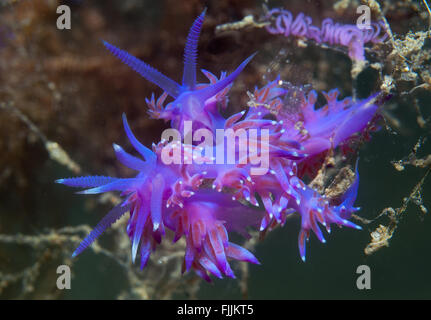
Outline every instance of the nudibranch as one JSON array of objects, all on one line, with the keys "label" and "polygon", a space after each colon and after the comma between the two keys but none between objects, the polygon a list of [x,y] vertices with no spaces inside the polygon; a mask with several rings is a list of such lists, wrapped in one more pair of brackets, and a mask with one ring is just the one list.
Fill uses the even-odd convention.
[{"label": "nudibranch", "polygon": [[[219,77],[202,69],[209,83],[196,83],[197,46],[206,10],[194,21],[188,35],[184,52],[184,69],[181,85],[125,51],[105,42],[105,46],[111,53],[146,79],[165,91],[157,100],[154,96],[147,100],[150,117],[170,121],[171,128],[184,133],[184,142],[163,139],[149,149],[136,139],[123,113],[123,125],[128,138],[138,155],[129,154],[117,144],[113,145],[116,157],[122,164],[138,172],[134,178],[121,178],[94,176],[60,179],[55,182],[72,187],[87,188],[81,194],[98,194],[111,191],[120,191],[123,200],[109,212],[83,241],[72,255],[78,255],[101,235],[109,226],[126,213],[131,212],[126,229],[131,241],[132,261],[139,255],[141,268],[146,265],[151,254],[169,231],[173,233],[174,242],[184,237],[186,245],[182,272],[192,269],[201,277],[210,282],[209,275],[235,277],[228,260],[232,259],[254,263],[260,263],[252,253],[229,240],[230,233],[235,232],[247,238],[249,227],[262,231],[271,230],[276,226],[285,224],[287,216],[296,213],[301,216],[301,228],[298,241],[301,260],[305,260],[305,244],[312,230],[321,242],[325,241],[320,225],[330,232],[332,224],[361,229],[349,219],[354,211],[360,210],[354,204],[358,190],[359,177],[357,167],[355,180],[338,202],[333,202],[303,182],[304,169],[316,164],[323,154],[366,132],[378,108],[374,96],[360,101],[349,99],[337,100],[338,90],[325,94],[327,105],[315,110],[316,94],[313,90],[306,96],[302,94],[299,109],[288,111],[287,89],[280,86],[280,78],[254,91],[254,107],[224,118],[218,108],[227,105],[227,96],[234,81],[254,56],[250,56],[228,75],[223,71]],[[186,142],[186,135],[200,129],[216,136],[220,129],[235,133],[241,132],[248,141],[246,153],[242,153],[240,140],[210,139],[213,147],[205,148],[192,139]],[[233,151],[235,161],[228,161],[224,158],[214,160],[220,151]],[[179,152],[183,161],[167,163],[164,158]],[[265,170],[256,173],[263,161],[260,157],[265,151],[269,155]],[[172,101],[163,105],[169,96]]]}]

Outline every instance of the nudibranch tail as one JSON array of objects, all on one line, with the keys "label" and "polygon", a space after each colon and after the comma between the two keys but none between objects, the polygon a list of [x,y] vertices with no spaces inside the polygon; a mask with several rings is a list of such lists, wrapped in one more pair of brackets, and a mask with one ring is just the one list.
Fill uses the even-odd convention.
[{"label": "nudibranch tail", "polygon": [[[355,167],[355,179],[348,189],[344,194],[342,197],[342,201],[341,207],[346,208],[351,208],[355,209],[353,210],[358,212],[359,208],[353,208],[354,203],[356,199],[358,193],[359,183],[359,175],[358,168],[359,156],[358,158]],[[346,215],[343,211],[343,218],[346,219],[350,218],[351,214]]]}]

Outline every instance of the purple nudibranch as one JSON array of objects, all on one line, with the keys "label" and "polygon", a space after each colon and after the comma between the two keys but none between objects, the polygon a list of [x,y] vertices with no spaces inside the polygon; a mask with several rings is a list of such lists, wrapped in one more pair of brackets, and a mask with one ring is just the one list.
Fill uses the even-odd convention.
[{"label": "purple nudibranch", "polygon": [[[255,106],[224,119],[217,106],[226,106],[228,94],[233,82],[254,56],[247,58],[229,75],[223,72],[220,77],[202,69],[203,74],[209,79],[209,83],[196,83],[197,46],[206,11],[205,9],[191,26],[184,52],[184,68],[181,85],[144,62],[107,42],[102,43],[117,58],[164,91],[160,98],[147,99],[150,117],[170,121],[172,129],[183,132],[185,121],[192,121],[193,129],[205,129],[215,135],[218,129],[246,130],[251,138],[251,129],[256,129],[258,139],[268,134],[269,167],[265,174],[252,175],[258,165],[250,161],[246,163],[211,163],[201,152],[199,145],[182,143],[172,144],[163,140],[149,148],[143,145],[133,133],[123,113],[123,123],[126,134],[137,155],[132,155],[115,143],[113,147],[118,161],[137,172],[136,176],[129,178],[94,176],[60,179],[55,182],[72,187],[83,188],[82,194],[97,194],[119,190],[123,201],[112,209],[83,241],[72,255],[78,255],[95,241],[109,226],[126,213],[131,212],[126,230],[131,241],[132,261],[139,257],[141,269],[146,265],[152,252],[166,235],[167,230],[172,233],[174,242],[184,237],[186,245],[184,256],[183,271],[193,270],[204,279],[210,282],[210,275],[236,277],[228,260],[232,259],[258,264],[256,257],[249,250],[229,241],[230,232],[235,232],[247,238],[249,227],[263,231],[284,225],[288,216],[297,213],[301,218],[301,227],[298,239],[300,258],[305,261],[306,242],[312,231],[321,242],[325,242],[321,227],[330,232],[332,225],[361,228],[349,220],[352,214],[360,209],[354,206],[358,190],[359,176],[356,164],[356,178],[337,204],[303,182],[304,174],[311,172],[325,152],[347,145],[349,141],[367,132],[378,108],[374,102],[375,96],[357,101],[347,98],[338,100],[338,89],[324,93],[327,103],[323,108],[315,109],[317,95],[315,91],[300,95],[300,108],[294,113],[285,111],[287,90],[281,86],[279,78],[254,91]],[[199,158],[202,162],[165,164],[162,155],[168,145],[172,151]],[[262,144],[248,155],[255,158],[263,151]],[[276,120],[267,120],[271,113]],[[172,101],[163,105],[168,96]],[[234,150],[240,149],[238,145],[233,145]],[[256,210],[261,205],[265,210]],[[224,144],[221,148],[230,148]]]}]

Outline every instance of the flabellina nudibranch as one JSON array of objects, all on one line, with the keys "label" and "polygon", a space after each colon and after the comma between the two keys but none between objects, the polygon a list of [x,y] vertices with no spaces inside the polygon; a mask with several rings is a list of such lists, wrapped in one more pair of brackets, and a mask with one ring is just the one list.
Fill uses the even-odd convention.
[{"label": "flabellina nudibranch", "polygon": [[[174,243],[184,236],[186,244],[183,267],[183,272],[193,269],[203,279],[210,281],[209,273],[220,278],[224,276],[235,278],[228,258],[258,264],[258,260],[251,252],[229,241],[230,232],[236,232],[247,238],[249,228],[256,228],[263,232],[284,225],[288,216],[297,212],[301,218],[301,227],[298,238],[300,258],[305,261],[306,242],[312,230],[321,242],[326,242],[320,226],[329,233],[333,224],[358,229],[362,228],[348,220],[358,209],[354,204],[358,191],[359,177],[357,167],[355,180],[336,204],[303,182],[304,175],[323,163],[322,154],[346,145],[353,139],[366,133],[378,109],[375,95],[357,102],[349,98],[338,100],[338,90],[333,90],[324,94],[328,104],[316,110],[317,93],[313,91],[298,95],[300,103],[294,108],[287,103],[288,89],[281,87],[279,78],[254,91],[254,106],[224,119],[218,107],[226,107],[228,94],[233,82],[254,56],[248,58],[230,75],[222,72],[220,77],[202,69],[209,83],[196,83],[197,45],[206,10],[194,21],[187,38],[184,53],[184,70],[181,84],[165,76],[155,69],[124,51],[106,42],[105,46],[111,53],[146,79],[165,91],[157,100],[154,96],[147,100],[151,118],[169,120],[173,131],[182,134],[179,140],[164,138],[150,149],[140,143],[133,133],[123,113],[124,130],[137,155],[131,155],[117,144],[113,145],[116,157],[122,164],[138,172],[134,178],[118,178],[102,176],[91,176],[60,179],[55,182],[72,187],[87,188],[80,194],[97,194],[119,190],[123,200],[108,213],[74,251],[73,256],[78,255],[98,238],[105,230],[125,213],[130,212],[127,229],[131,242],[132,260],[139,256],[141,268],[146,265],[151,253],[170,229],[174,233]],[[239,139],[228,140],[227,136],[218,137],[220,130],[230,131],[246,139],[246,154]],[[180,161],[167,162],[166,157],[172,160],[174,154],[181,155]],[[233,151],[234,161],[227,161],[225,155]],[[202,134],[196,139],[188,136],[193,132]],[[262,159],[265,154],[269,155],[266,162]],[[165,105],[168,96],[172,100]],[[265,210],[256,210],[261,205]],[[200,144],[204,137],[206,144]]]}]

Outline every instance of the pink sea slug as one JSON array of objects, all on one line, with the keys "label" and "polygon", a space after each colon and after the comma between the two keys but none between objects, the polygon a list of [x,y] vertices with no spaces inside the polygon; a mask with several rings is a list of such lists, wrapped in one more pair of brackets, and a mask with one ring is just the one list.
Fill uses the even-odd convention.
[{"label": "pink sea slug", "polygon": [[[348,220],[353,212],[360,209],[353,206],[358,191],[359,175],[356,167],[356,178],[337,205],[304,183],[302,169],[317,160],[321,154],[342,144],[365,131],[378,109],[373,97],[359,101],[349,99],[337,100],[338,90],[326,93],[327,105],[315,110],[316,95],[314,91],[301,96],[300,108],[294,112],[284,112],[287,90],[279,86],[279,78],[254,92],[256,106],[225,118],[219,113],[217,105],[227,105],[227,95],[232,84],[253,57],[249,57],[231,74],[222,73],[219,78],[211,73],[203,70],[210,82],[196,84],[197,43],[205,14],[205,10],[194,22],[188,35],[184,53],[184,70],[181,84],[165,76],[142,61],[106,42],[103,43],[111,53],[142,76],[165,91],[159,99],[148,99],[149,113],[153,118],[170,121],[172,129],[183,132],[188,121],[192,122],[191,130],[204,129],[215,135],[219,129],[245,130],[250,146],[246,162],[242,161],[238,141],[231,145],[214,140],[213,151],[233,149],[236,159],[234,163],[214,163],[214,157],[206,155],[197,143],[174,142],[163,139],[150,149],[140,143],[131,130],[123,113],[124,131],[138,155],[131,155],[114,143],[114,150],[118,160],[124,165],[137,171],[137,176],[130,178],[94,176],[60,179],[55,182],[72,187],[86,188],[81,194],[97,194],[112,191],[119,191],[124,200],[106,215],[74,252],[73,256],[80,254],[107,228],[124,214],[130,212],[127,231],[130,238],[133,262],[139,255],[141,268],[146,265],[151,254],[162,240],[168,229],[173,231],[175,242],[184,236],[186,243],[183,271],[193,270],[209,282],[209,275],[235,277],[228,259],[259,263],[252,253],[229,240],[230,232],[236,232],[246,237],[248,228],[256,228],[261,231],[270,230],[279,225],[284,225],[287,216],[296,213],[301,216],[301,228],[298,239],[300,256],[305,262],[306,241],[312,230],[321,242],[325,241],[320,225],[330,232],[332,224],[362,229]],[[255,161],[265,149],[269,154],[267,171],[262,174],[251,174],[259,165]],[[167,149],[170,156],[175,152],[192,161],[166,164],[162,156]],[[259,139],[267,136],[266,145]],[[256,206],[263,206],[264,210],[256,210]],[[169,96],[172,100],[165,105],[165,101]],[[272,114],[275,118],[267,119]]]}]

